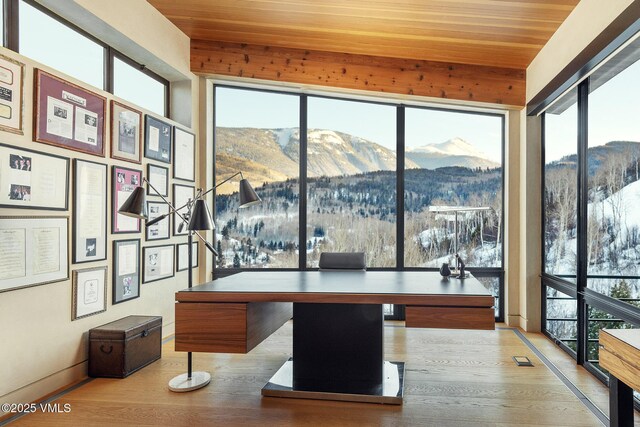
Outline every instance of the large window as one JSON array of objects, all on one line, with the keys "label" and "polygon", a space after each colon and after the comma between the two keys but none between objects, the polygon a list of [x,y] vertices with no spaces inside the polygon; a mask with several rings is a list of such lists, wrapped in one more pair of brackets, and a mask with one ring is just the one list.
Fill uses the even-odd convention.
[{"label": "large window", "polygon": [[571,281],[575,281],[577,262],[576,241],[577,225],[577,149],[578,145],[577,132],[577,88],[568,93],[545,112],[544,121],[544,194],[543,198],[544,222],[544,271]]},{"label": "large window", "polygon": [[360,102],[313,97],[308,98],[307,161],[308,193],[307,200],[307,266],[317,268],[320,252],[366,252],[367,267],[396,267],[396,109],[392,106]]},{"label": "large window", "polygon": [[217,248],[220,255],[215,261],[218,268],[297,268],[299,264],[299,168],[300,148],[299,119],[299,97],[294,95],[220,87],[215,89],[215,181],[220,182],[240,171],[253,186],[264,202],[241,210],[238,205],[238,194],[239,176],[218,188],[216,192],[215,208],[217,227]]},{"label": "large window", "polygon": [[117,57],[115,57],[113,63],[113,94],[160,115],[166,115],[166,85],[156,77],[153,77],[139,69],[134,68],[133,66]]},{"label": "large window", "polygon": [[454,264],[456,252],[462,258],[468,267],[502,267],[502,176],[503,116],[489,115],[415,108],[406,108],[405,187],[404,201],[405,211],[405,265],[412,267],[438,267],[445,262]]},{"label": "large window", "polygon": [[[379,102],[217,85],[214,89],[215,135],[215,181],[220,182],[239,171],[252,183],[263,200],[262,204],[245,209],[238,207],[237,179],[220,187],[216,196],[216,246],[221,255],[215,262],[217,273],[223,274],[243,269],[268,268],[317,269],[320,252],[364,251],[369,269],[422,269],[434,271],[458,253],[472,272],[496,297],[496,318],[503,319],[503,169],[504,115],[491,113],[481,113],[408,106]],[[386,310],[400,316],[402,311],[390,306]],[[398,238],[398,230],[404,230],[404,238]]]},{"label": "large window", "polygon": [[607,373],[599,365],[598,337],[601,329],[634,328],[640,326],[640,163],[640,127],[638,123],[640,108],[633,101],[640,92],[640,38],[635,38],[618,53],[608,59],[583,80],[548,107],[543,116],[544,130],[544,192],[542,200],[544,230],[543,239],[543,285],[546,290],[546,303],[543,308],[545,333],[563,344],[564,349],[575,355],[577,361],[605,382]]},{"label": "large window", "polygon": [[640,129],[638,122],[640,107],[632,100],[640,94],[640,61],[631,64],[614,59],[590,78],[588,129],[588,228],[587,249],[588,287],[599,293],[637,305],[640,297],[639,281],[630,277],[640,277]]},{"label": "large window", "polygon": [[[57,16],[33,0],[20,0],[15,3],[19,5],[18,40],[13,40],[11,35],[7,41],[3,39],[3,44],[12,49],[19,49],[20,53],[86,83],[114,94],[130,102],[160,115],[168,116],[169,81],[133,61],[74,25]],[[0,19],[3,24],[13,22],[10,16],[3,16],[4,8],[0,7]],[[8,31],[2,32],[12,35],[16,32],[9,26]]]},{"label": "large window", "polygon": [[104,90],[104,46],[99,44],[26,2],[20,1],[19,26],[20,53],[33,59],[72,76],[80,80]]}]

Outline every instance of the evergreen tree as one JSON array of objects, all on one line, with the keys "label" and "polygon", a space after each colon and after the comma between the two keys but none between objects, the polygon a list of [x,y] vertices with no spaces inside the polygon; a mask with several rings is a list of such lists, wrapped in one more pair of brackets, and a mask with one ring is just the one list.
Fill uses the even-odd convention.
[{"label": "evergreen tree", "polygon": [[233,267],[236,268],[240,268],[241,264],[241,261],[239,255],[238,257],[238,253],[236,253],[234,254],[233,263]]}]

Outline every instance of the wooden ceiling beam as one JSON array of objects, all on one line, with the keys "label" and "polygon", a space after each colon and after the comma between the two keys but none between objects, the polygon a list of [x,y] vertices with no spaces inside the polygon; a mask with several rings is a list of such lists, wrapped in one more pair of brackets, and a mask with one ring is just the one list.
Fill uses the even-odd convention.
[{"label": "wooden ceiling beam", "polygon": [[252,78],[291,83],[330,86],[339,88],[364,90],[498,104],[523,108],[525,101],[525,69],[518,69],[372,56],[267,46],[211,41],[191,40],[191,68],[193,72],[202,75],[215,75]]}]

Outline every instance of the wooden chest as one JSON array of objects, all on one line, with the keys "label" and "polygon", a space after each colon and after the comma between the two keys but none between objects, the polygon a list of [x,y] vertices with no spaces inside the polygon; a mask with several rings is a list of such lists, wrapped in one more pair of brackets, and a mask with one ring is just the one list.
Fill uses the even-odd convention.
[{"label": "wooden chest", "polygon": [[156,360],[161,357],[162,317],[158,316],[129,316],[89,330],[89,377],[103,377],[124,378]]}]

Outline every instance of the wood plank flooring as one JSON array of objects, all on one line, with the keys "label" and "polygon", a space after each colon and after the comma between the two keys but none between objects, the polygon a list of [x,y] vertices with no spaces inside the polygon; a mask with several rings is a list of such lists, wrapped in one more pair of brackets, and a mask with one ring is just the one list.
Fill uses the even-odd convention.
[{"label": "wood plank flooring", "polygon": [[[186,354],[173,352],[173,340],[163,345],[162,359],[125,379],[96,379],[60,397],[56,402],[72,406],[69,413],[34,413],[16,420],[11,426],[203,426],[211,425],[241,426],[360,426],[364,425],[395,426],[602,426],[599,421],[511,330],[482,331],[403,328],[403,323],[388,322],[385,328],[385,360],[406,361],[405,398],[403,406],[272,398],[262,398],[260,389],[291,354],[292,323],[288,323],[247,355],[214,354],[194,353],[194,370],[208,370],[212,375],[212,384],[200,390],[183,394],[170,392],[167,387],[168,380],[186,371]],[[536,367],[516,367],[511,359],[513,355],[528,356]]]}]

